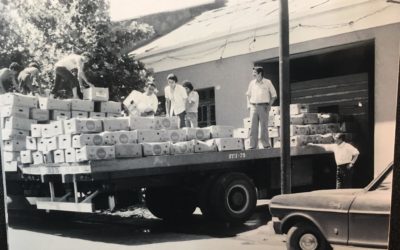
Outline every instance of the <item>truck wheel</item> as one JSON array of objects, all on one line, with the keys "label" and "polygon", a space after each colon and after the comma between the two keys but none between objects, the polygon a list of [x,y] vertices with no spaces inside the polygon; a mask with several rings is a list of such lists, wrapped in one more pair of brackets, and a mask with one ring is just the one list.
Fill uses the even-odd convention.
[{"label": "truck wheel", "polygon": [[202,213],[205,218],[210,219],[210,220],[215,219],[215,210],[213,207],[213,202],[211,198],[211,194],[213,186],[218,176],[214,175],[213,176],[209,176],[204,182],[201,187],[199,193],[199,206]]},{"label": "truck wheel", "polygon": [[146,205],[150,212],[157,217],[166,220],[182,220],[186,219],[192,215],[196,208],[196,201],[195,196],[186,191],[179,188],[148,188],[146,191]]},{"label": "truck wheel", "polygon": [[332,249],[330,245],[320,231],[313,225],[309,223],[299,223],[291,227],[287,235],[287,249],[292,250],[321,250]]},{"label": "truck wheel", "polygon": [[244,174],[240,173],[228,173],[219,177],[216,181],[211,191],[213,207],[218,218],[219,219],[226,222],[238,224],[243,223],[251,217],[256,206],[256,202],[257,200],[255,187],[251,179]]}]

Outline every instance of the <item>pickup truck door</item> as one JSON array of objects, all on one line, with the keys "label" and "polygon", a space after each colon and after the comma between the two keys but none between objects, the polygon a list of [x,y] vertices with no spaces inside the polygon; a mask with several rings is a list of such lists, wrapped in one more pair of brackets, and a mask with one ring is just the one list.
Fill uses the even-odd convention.
[{"label": "pickup truck door", "polygon": [[391,200],[392,174],[389,174],[376,188],[359,194],[355,199],[349,211],[349,245],[365,245],[372,246],[387,247],[389,222]]}]

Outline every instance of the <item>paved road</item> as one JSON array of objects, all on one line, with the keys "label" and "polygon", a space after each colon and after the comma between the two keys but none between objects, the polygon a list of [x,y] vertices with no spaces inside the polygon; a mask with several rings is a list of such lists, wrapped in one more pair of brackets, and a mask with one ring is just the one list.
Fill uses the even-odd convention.
[{"label": "paved road", "polygon": [[[184,223],[166,223],[151,216],[146,209],[137,209],[133,212],[122,212],[116,215],[93,215],[83,221],[81,216],[71,218],[62,213],[59,217],[48,216],[44,217],[36,215],[30,216],[12,213],[10,217],[9,240],[10,250],[60,250],[83,249],[88,250],[143,249],[150,250],[185,250],[198,249],[205,250],[243,249],[256,250],[260,249],[278,250],[285,249],[285,237],[274,234],[271,224],[269,223],[270,217],[266,206],[258,206],[255,215],[244,226],[230,227],[226,225],[219,225],[205,221],[200,215],[196,215],[192,221]],[[335,249],[343,250],[347,249],[354,250],[362,248],[335,247]]]}]

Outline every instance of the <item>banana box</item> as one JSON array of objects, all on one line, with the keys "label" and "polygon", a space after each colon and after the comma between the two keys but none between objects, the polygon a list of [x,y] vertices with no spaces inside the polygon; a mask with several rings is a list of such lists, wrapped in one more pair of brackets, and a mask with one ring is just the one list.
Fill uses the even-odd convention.
[{"label": "banana box", "polygon": [[143,150],[143,154],[146,156],[153,156],[168,155],[170,154],[171,144],[170,142],[151,142],[153,143],[144,142],[143,144],[142,142]]},{"label": "banana box", "polygon": [[65,162],[69,163],[73,163],[77,161],[76,158],[76,149],[70,148],[69,149],[65,149]]},{"label": "banana box", "polygon": [[76,135],[72,136],[72,147],[75,148],[82,148],[86,146],[97,146],[104,145],[105,143],[102,134],[79,134],[81,135]]},{"label": "banana box", "polygon": [[320,124],[331,123],[338,123],[339,121],[339,115],[334,113],[319,113],[318,116],[319,122]]},{"label": "banana box", "polygon": [[110,145],[129,144],[134,144],[138,142],[138,133],[135,129],[135,131],[117,131],[111,132],[107,131],[102,133],[104,140],[105,145]]},{"label": "banana box", "polygon": [[30,150],[24,150],[20,152],[20,159],[22,164],[32,164],[33,162],[32,151]]},{"label": "banana box", "polygon": [[72,115],[71,112],[72,111],[58,110],[52,110],[51,113],[51,120],[63,120],[70,119]]},{"label": "banana box", "polygon": [[171,143],[171,154],[174,155],[181,154],[185,154],[194,153],[195,142],[192,140],[190,141],[185,141],[173,143]]},{"label": "banana box", "polygon": [[3,141],[3,147],[4,151],[19,151],[26,150],[26,138],[18,138],[20,139],[16,139]]},{"label": "banana box", "polygon": [[10,106],[8,106],[10,105],[2,107],[1,108],[0,116],[3,117],[17,117],[22,118],[29,119],[29,108],[27,107]]},{"label": "banana box", "polygon": [[185,131],[176,129],[177,130],[165,130],[166,136],[168,141],[170,141],[174,143],[179,142],[186,141],[186,133]]},{"label": "banana box", "polygon": [[310,108],[308,104],[290,104],[290,113],[291,115],[295,115],[303,113],[308,113],[310,110]]},{"label": "banana box", "polygon": [[270,115],[274,116],[275,115],[280,115],[280,106],[271,106],[271,108],[269,114]]},{"label": "banana box", "polygon": [[215,125],[209,127],[211,131],[211,137],[214,138],[232,138],[233,136],[233,131],[235,129],[231,126],[227,126]]},{"label": "banana box", "polygon": [[142,146],[141,144],[134,144],[131,143],[127,144],[119,144],[115,145],[115,150],[116,158],[132,158],[143,157]]},{"label": "banana box", "polygon": [[202,141],[198,140],[194,140],[195,146],[195,153],[210,152],[214,152],[218,151],[218,148],[216,144],[214,139],[209,139],[211,140]]},{"label": "banana box", "polygon": [[131,130],[148,129],[155,129],[155,119],[150,117],[146,117],[130,116],[130,128]]},{"label": "banana box", "polygon": [[50,120],[50,111],[48,110],[34,108],[30,110],[30,118],[34,120],[42,122],[46,122]]},{"label": "banana box", "polygon": [[106,113],[106,117],[109,118],[115,118],[122,117],[124,116],[120,113]]},{"label": "banana box", "polygon": [[306,120],[304,114],[297,114],[295,115],[291,115],[290,118],[290,124],[295,125],[302,125],[306,124]]},{"label": "banana box", "polygon": [[53,154],[54,154],[54,163],[63,163],[67,162],[65,160],[65,151],[62,149],[58,149],[60,150],[55,150]]},{"label": "banana box", "polygon": [[329,144],[334,143],[334,139],[333,134],[325,134],[323,135],[318,135],[317,142],[315,143],[322,144]]},{"label": "banana box", "polygon": [[4,128],[7,129],[16,129],[30,131],[31,127],[31,124],[36,124],[37,122],[37,121],[29,119],[22,118],[16,117],[5,117],[4,120]]},{"label": "banana box", "polygon": [[33,151],[37,150],[37,143],[36,138],[28,136],[27,138],[26,136],[26,149],[29,150],[35,150]]},{"label": "banana box", "polygon": [[122,110],[122,106],[121,102],[118,102],[109,101],[105,102],[101,102],[100,105],[100,112],[109,113],[120,113]]},{"label": "banana box", "polygon": [[84,100],[99,101],[108,101],[109,99],[109,90],[108,88],[90,87],[92,88],[87,88],[83,90],[83,98]]},{"label": "banana box", "polygon": [[22,139],[29,135],[29,131],[25,130],[13,129],[2,129],[2,139],[5,140]]},{"label": "banana box", "polygon": [[[185,131],[187,140],[192,140],[194,139],[199,140],[203,140],[201,141],[207,140],[211,138],[211,129],[209,128],[184,128],[181,130]],[[232,132],[233,134],[233,131]]]},{"label": "banana box", "polygon": [[90,133],[94,133],[101,132],[103,131],[102,122],[102,121],[97,119],[83,118],[71,118],[73,119],[65,120],[64,123],[65,133],[68,134]]},{"label": "banana box", "polygon": [[304,120],[305,124],[319,124],[319,117],[318,113],[303,113],[302,115],[304,116]]},{"label": "banana box", "polygon": [[37,143],[37,150],[42,152],[46,152],[47,150],[46,138],[38,138]]},{"label": "banana box", "polygon": [[95,119],[102,119],[106,117],[106,114],[103,112],[90,112],[89,115],[90,118]]},{"label": "banana box", "polygon": [[104,160],[115,159],[115,147],[113,146],[86,146],[81,149],[76,150],[76,158],[77,162],[79,162],[91,160]]},{"label": "banana box", "polygon": [[89,100],[71,99],[71,109],[74,111],[93,112],[94,110],[94,102],[90,100]]},{"label": "banana box", "polygon": [[328,133],[339,133],[340,131],[340,124],[336,123],[332,123],[328,124],[323,124],[321,125],[325,128],[325,132]]},{"label": "banana box", "polygon": [[70,100],[66,100],[56,99],[44,97],[39,97],[39,105],[40,109],[49,110],[59,110],[70,111],[71,109],[71,102]]},{"label": "banana box", "polygon": [[54,156],[53,151],[46,151],[48,152],[44,152],[43,155],[44,161],[46,164],[53,163],[54,163]]},{"label": "banana box", "polygon": [[156,117],[154,118],[155,122],[155,129],[159,130],[163,129],[172,130],[179,129],[180,125],[180,120],[178,116],[174,116],[170,117]]},{"label": "banana box", "polygon": [[16,151],[4,151],[3,154],[4,161],[9,161],[7,162],[14,161],[20,161],[20,152]]},{"label": "banana box", "polygon": [[64,124],[62,120],[58,121],[54,121],[49,124],[43,124],[43,126],[41,126],[41,134],[43,138],[48,138],[53,137],[64,134]]},{"label": "banana box", "polygon": [[43,152],[39,151],[34,152],[32,154],[33,160],[33,164],[44,164],[45,162]]},{"label": "banana box", "polygon": [[169,139],[165,130],[137,130],[138,136],[138,143],[149,142],[147,143],[154,142],[165,142]]},{"label": "banana box", "polygon": [[125,117],[113,118],[108,117],[103,119],[103,123],[104,131],[112,131],[129,130],[129,124],[130,120],[129,117]]},{"label": "banana box", "polygon": [[233,138],[239,138],[244,139],[249,138],[249,128],[238,128],[233,130]]},{"label": "banana box", "polygon": [[302,135],[306,135],[310,134],[309,126],[305,125],[290,125],[290,136]]},{"label": "banana box", "polygon": [[309,134],[313,135],[318,134],[325,134],[326,132],[326,127],[321,124],[312,124],[308,125],[305,125],[309,127]]},{"label": "banana box", "polygon": [[280,136],[279,133],[279,128],[277,127],[268,127],[268,134],[270,138],[275,138]]},{"label": "banana box", "polygon": [[240,150],[244,150],[244,146],[243,139],[237,138],[218,138],[214,140],[216,145],[217,145],[218,151],[225,151]]},{"label": "banana box", "polygon": [[72,136],[73,135],[69,134],[58,135],[58,148],[61,149],[68,149],[72,147]]},{"label": "banana box", "polygon": [[17,161],[13,161],[9,162],[4,162],[3,168],[5,172],[16,172],[18,170],[19,162]]},{"label": "banana box", "polygon": [[290,143],[291,147],[296,147],[303,146],[307,145],[307,144],[312,142],[312,138],[310,136],[306,135],[295,135],[290,137]]},{"label": "banana box", "polygon": [[44,139],[44,142],[46,146],[46,148],[45,152],[53,151],[58,149],[58,137],[55,136],[55,137],[48,138]]},{"label": "banana box", "polygon": [[20,94],[10,93],[5,93],[7,94],[0,95],[0,106],[8,106],[6,105],[13,106],[24,107],[33,108],[37,108],[38,106],[38,100],[36,96],[29,96]]},{"label": "banana box", "polygon": [[251,118],[244,118],[243,121],[243,125],[245,129],[250,129],[251,127]]},{"label": "banana box", "polygon": [[89,112],[87,111],[71,111],[71,118],[88,118],[89,116]]}]

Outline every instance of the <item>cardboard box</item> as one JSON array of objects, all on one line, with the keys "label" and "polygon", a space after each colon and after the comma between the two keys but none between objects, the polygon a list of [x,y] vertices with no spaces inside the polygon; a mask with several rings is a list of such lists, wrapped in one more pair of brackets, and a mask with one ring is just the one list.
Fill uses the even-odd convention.
[{"label": "cardboard box", "polygon": [[103,119],[103,123],[104,131],[114,131],[125,130],[129,130],[129,124],[130,120],[129,117],[120,117],[118,118],[105,118]]},{"label": "cardboard box", "polygon": [[128,111],[129,111],[129,114],[135,116],[140,115],[140,112],[136,105],[141,99],[143,95],[141,92],[134,90],[124,99],[123,104]]},{"label": "cardboard box", "polygon": [[323,144],[327,144],[334,143],[334,139],[333,134],[326,134],[324,135],[316,135],[318,136],[316,140],[318,140],[314,143]]},{"label": "cardboard box", "polygon": [[305,125],[290,125],[290,136],[303,135],[309,135],[310,133],[309,128],[310,130],[309,126]]},{"label": "cardboard box", "polygon": [[107,131],[102,133],[105,145],[109,145],[126,144],[134,144],[138,142],[138,134],[136,130],[134,131],[119,131],[109,132]]},{"label": "cardboard box", "polygon": [[39,107],[38,106],[38,100],[36,96],[29,96],[20,94],[12,93],[5,93],[7,94],[0,95],[0,106],[6,106],[6,105],[22,107],[35,108]]},{"label": "cardboard box", "polygon": [[187,154],[194,153],[195,144],[194,140],[190,140],[192,141],[187,141],[181,142],[171,143],[171,153],[172,155],[183,154]]},{"label": "cardboard box", "polygon": [[304,114],[298,114],[296,115],[291,115],[290,118],[290,124],[295,125],[302,125],[306,124],[306,120]]},{"label": "cardboard box", "polygon": [[51,120],[63,120],[70,119],[71,117],[71,111],[56,110],[52,110],[51,113]]},{"label": "cardboard box", "polygon": [[72,147],[75,148],[82,148],[86,146],[97,146],[104,145],[105,143],[102,134],[81,134],[79,135],[74,135],[72,138]]},{"label": "cardboard box", "polygon": [[65,120],[64,123],[65,134],[70,134],[89,133],[103,132],[102,122],[101,120],[93,119],[87,118],[89,119],[83,118],[73,118],[69,120]]},{"label": "cardboard box", "polygon": [[183,128],[182,130],[186,132],[186,139],[189,140],[194,140],[192,139],[201,140],[207,140],[211,138],[211,132],[210,128]]},{"label": "cardboard box", "polygon": [[280,106],[271,106],[270,113],[269,111],[270,116],[273,115],[271,116],[276,115],[280,115]]},{"label": "cardboard box", "polygon": [[85,111],[71,111],[71,118],[88,118],[89,116],[89,112]]},{"label": "cardboard box", "polygon": [[243,125],[245,129],[250,129],[251,127],[251,118],[246,118],[244,119],[243,120]]},{"label": "cardboard box", "polygon": [[61,149],[70,149],[72,146],[72,138],[71,134],[63,134],[58,136],[58,148]]},{"label": "cardboard box", "polygon": [[39,105],[40,109],[49,110],[59,110],[70,111],[71,109],[71,102],[70,100],[66,100],[56,99],[44,97],[39,97]]},{"label": "cardboard box", "polygon": [[102,119],[106,117],[105,113],[99,112],[90,112],[89,115],[90,118],[95,119]]},{"label": "cardboard box", "polygon": [[170,117],[155,117],[155,129],[159,130],[162,129],[172,130],[179,129],[180,125],[180,120],[178,116],[174,116]]},{"label": "cardboard box", "polygon": [[42,122],[46,122],[50,120],[50,111],[48,110],[41,109],[37,109],[35,108],[30,110],[30,118],[34,120]]},{"label": "cardboard box", "polygon": [[153,143],[142,143],[143,149],[143,154],[146,156],[150,156],[169,155],[170,153],[170,142],[155,142]]},{"label": "cardboard box", "polygon": [[37,121],[29,119],[22,118],[16,117],[5,117],[4,120],[4,128],[9,129],[14,129],[25,130],[30,131],[31,127],[31,124],[36,124],[37,122]]},{"label": "cardboard box", "polygon": [[206,141],[194,140],[195,148],[195,153],[210,152],[216,152],[218,149],[214,139],[211,139]]},{"label": "cardboard box", "polygon": [[50,137],[52,138],[48,138],[44,139],[45,145],[46,143],[46,148],[45,152],[53,151],[58,149],[58,137]]},{"label": "cardboard box", "polygon": [[291,148],[292,147],[296,147],[303,146],[307,145],[307,144],[312,142],[312,138],[310,136],[306,135],[294,135],[296,136],[291,136],[290,141]]},{"label": "cardboard box", "polygon": [[76,158],[77,162],[79,162],[91,160],[102,160],[115,159],[115,147],[113,146],[86,146],[81,149],[76,150]]},{"label": "cardboard box", "polygon": [[304,116],[305,124],[319,124],[319,118],[318,113],[304,113],[303,116]]},{"label": "cardboard box", "polygon": [[76,111],[93,112],[94,110],[94,102],[90,100],[89,100],[71,99],[71,107],[72,111]]},{"label": "cardboard box", "polygon": [[26,149],[29,150],[37,150],[37,143],[36,138],[28,136],[27,138],[26,136]]},{"label": "cardboard box", "polygon": [[106,113],[106,117],[115,118],[122,117],[124,116],[120,113]]},{"label": "cardboard box", "polygon": [[12,152],[14,151],[4,151],[3,154],[4,161],[9,161],[7,162],[14,161],[20,161],[20,152],[16,151]]},{"label": "cardboard box", "polygon": [[146,117],[130,116],[130,128],[131,130],[148,129],[155,129],[155,119],[150,117]]},{"label": "cardboard box", "polygon": [[19,162],[15,161],[10,161],[12,162],[4,162],[3,168],[5,172],[16,172],[18,170]]},{"label": "cardboard box", "polygon": [[43,153],[44,161],[46,164],[53,163],[54,163],[54,156],[53,151],[47,151],[49,152],[45,152]]},{"label": "cardboard box", "polygon": [[127,144],[119,144],[115,145],[115,150],[116,158],[130,158],[143,157],[142,146],[141,144],[134,144],[131,143]]},{"label": "cardboard box", "polygon": [[138,143],[149,142],[147,143],[154,142],[165,142],[169,139],[165,130],[144,130],[140,129],[142,130],[137,130],[138,136]]},{"label": "cardboard box", "polygon": [[118,102],[109,101],[105,102],[101,102],[100,105],[100,112],[109,113],[120,113],[122,110],[122,106],[121,102]]},{"label": "cardboard box", "polygon": [[49,124],[45,124],[40,128],[42,128],[42,132],[41,133],[43,138],[48,138],[53,137],[64,134],[64,124],[62,120],[58,121],[54,121]]},{"label": "cardboard box", "polygon": [[33,162],[32,151],[30,150],[24,150],[20,152],[20,155],[21,163],[26,164],[32,164]]},{"label": "cardboard box", "polygon": [[35,165],[40,164],[44,164],[45,162],[43,153],[39,151],[34,152],[32,153],[33,161],[33,162]]},{"label": "cardboard box", "polygon": [[319,113],[318,116],[319,122],[320,124],[331,123],[338,123],[339,121],[339,116],[338,114],[330,113]]},{"label": "cardboard box", "polygon": [[9,106],[3,106],[2,108],[1,106],[1,111],[0,116],[3,117],[17,117],[22,118],[29,119],[29,108],[27,107]]},{"label": "cardboard box", "polygon": [[54,151],[54,163],[65,163],[65,153],[63,149],[59,149],[59,150]]},{"label": "cardboard box", "polygon": [[308,104],[290,104],[290,113],[291,115],[295,115],[303,113],[308,113],[310,109]]},{"label": "cardboard box", "polygon": [[110,89],[106,88],[90,87],[92,88],[87,88],[83,90],[83,98],[84,100],[101,101],[108,101],[109,99],[109,90]]},{"label": "cardboard box", "polygon": [[45,138],[38,138],[37,143],[37,150],[42,152],[46,152],[47,151],[47,147],[46,140]]},{"label": "cardboard box", "polygon": [[76,149],[70,148],[69,149],[65,149],[65,162],[69,163],[73,163],[77,161],[76,158]]},{"label": "cardboard box", "polygon": [[309,134],[313,135],[316,134],[324,134],[326,133],[326,129],[325,126],[324,126],[320,124],[312,124],[308,125],[305,125],[309,127]]},{"label": "cardboard box", "polygon": [[321,125],[325,128],[325,132],[328,133],[336,133],[340,132],[340,124],[336,123],[332,123],[328,124],[323,124]]},{"label": "cardboard box", "polygon": [[248,129],[244,128],[237,128],[239,129],[234,129],[233,132],[233,138],[239,138],[244,139],[249,138],[249,130],[251,129],[247,128]]},{"label": "cardboard box", "polygon": [[177,130],[165,130],[166,134],[167,140],[173,142],[173,143],[178,142],[186,141],[187,135],[186,137],[186,132],[184,130],[180,130],[176,129]]},{"label": "cardboard box", "polygon": [[215,144],[217,145],[218,151],[225,151],[240,150],[244,150],[244,146],[243,139],[237,138],[218,138],[216,139],[215,140]]},{"label": "cardboard box", "polygon": [[26,150],[26,138],[18,138],[20,139],[16,139],[3,141],[3,145],[4,151],[19,151]]},{"label": "cardboard box", "polygon": [[2,129],[2,135],[1,133],[2,139],[3,140],[8,140],[19,139],[23,139],[27,136],[29,136],[29,131],[25,130],[13,129]]},{"label": "cardboard box", "polygon": [[214,138],[232,138],[233,136],[233,131],[235,129],[231,126],[227,126],[215,125],[209,127],[211,131],[211,137]]}]

